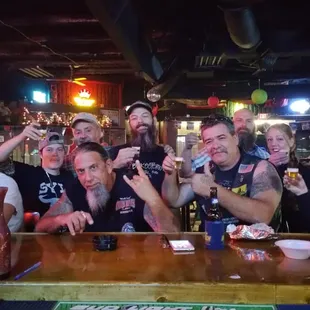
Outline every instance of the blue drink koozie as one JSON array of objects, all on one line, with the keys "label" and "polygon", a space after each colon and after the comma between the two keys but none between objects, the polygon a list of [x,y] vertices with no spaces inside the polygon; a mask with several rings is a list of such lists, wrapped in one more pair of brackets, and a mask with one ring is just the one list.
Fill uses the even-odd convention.
[{"label": "blue drink koozie", "polygon": [[221,221],[205,221],[205,245],[207,249],[214,250],[219,250],[224,249],[224,235],[225,231],[224,228],[224,223]]}]

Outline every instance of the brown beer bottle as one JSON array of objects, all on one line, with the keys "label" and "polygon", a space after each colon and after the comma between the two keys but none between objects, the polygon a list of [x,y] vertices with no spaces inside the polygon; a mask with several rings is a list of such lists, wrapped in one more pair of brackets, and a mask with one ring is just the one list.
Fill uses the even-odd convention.
[{"label": "brown beer bottle", "polygon": [[4,199],[8,189],[7,187],[0,187],[0,280],[4,280],[8,278],[10,276],[11,266],[11,236],[10,231],[5,221],[4,216]]},{"label": "brown beer bottle", "polygon": [[217,187],[211,187],[210,190],[210,195],[211,205],[207,213],[207,221],[221,221],[222,219],[222,215],[220,210],[219,207],[217,193]]},{"label": "brown beer bottle", "polygon": [[222,220],[222,215],[219,207],[219,203],[217,195],[217,187],[210,187],[210,195],[211,205],[206,215],[205,228],[205,241],[206,241],[205,245],[207,249],[214,250],[219,250],[224,249],[224,224]]}]

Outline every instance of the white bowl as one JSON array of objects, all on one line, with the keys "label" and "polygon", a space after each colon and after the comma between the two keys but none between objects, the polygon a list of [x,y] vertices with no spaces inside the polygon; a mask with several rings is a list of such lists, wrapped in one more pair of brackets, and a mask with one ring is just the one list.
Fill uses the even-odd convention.
[{"label": "white bowl", "polygon": [[310,241],[301,240],[293,239],[288,239],[284,240],[280,240],[275,242],[276,246],[280,247],[286,257],[294,259],[308,259],[310,256]]}]

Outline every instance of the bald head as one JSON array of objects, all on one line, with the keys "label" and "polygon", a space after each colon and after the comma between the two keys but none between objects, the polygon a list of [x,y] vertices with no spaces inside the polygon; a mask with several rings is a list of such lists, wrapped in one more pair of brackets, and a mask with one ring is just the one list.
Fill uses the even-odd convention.
[{"label": "bald head", "polygon": [[248,109],[244,108],[239,110],[234,113],[233,119],[240,117],[244,118],[253,119],[254,121],[254,116],[253,112]]},{"label": "bald head", "polygon": [[242,109],[235,112],[233,117],[233,121],[235,129],[235,131],[237,134],[239,138],[240,143],[240,147],[241,147],[246,151],[250,150],[254,145],[256,139],[255,130],[254,115],[250,110],[246,109]]},{"label": "bald head", "polygon": [[246,128],[247,129],[251,132],[254,132],[255,125],[254,122],[254,115],[250,110],[246,109],[242,109],[240,110],[239,110],[234,113],[233,120],[235,128],[235,130],[238,134],[238,131]]}]

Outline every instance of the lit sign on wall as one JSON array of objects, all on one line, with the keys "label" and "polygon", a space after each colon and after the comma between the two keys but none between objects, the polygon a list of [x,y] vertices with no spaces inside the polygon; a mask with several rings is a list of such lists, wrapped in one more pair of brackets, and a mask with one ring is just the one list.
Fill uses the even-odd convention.
[{"label": "lit sign on wall", "polygon": [[47,103],[47,97],[46,93],[44,93],[40,91],[33,91],[33,100],[38,103]]},{"label": "lit sign on wall", "polygon": [[74,102],[79,106],[89,107],[92,106],[95,102],[95,100],[94,99],[90,99],[91,95],[91,94],[88,90],[84,89],[82,89],[79,93],[77,97],[74,97]]}]

